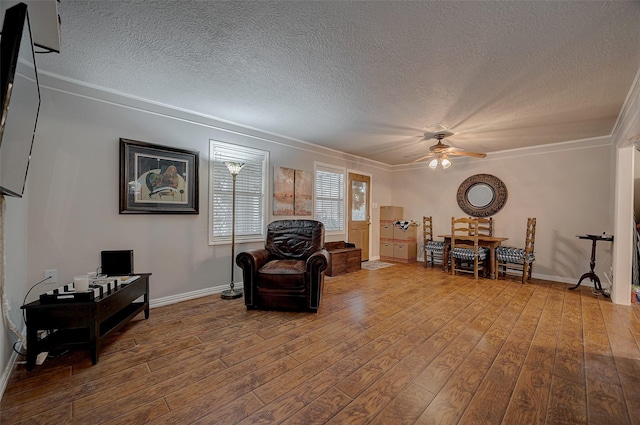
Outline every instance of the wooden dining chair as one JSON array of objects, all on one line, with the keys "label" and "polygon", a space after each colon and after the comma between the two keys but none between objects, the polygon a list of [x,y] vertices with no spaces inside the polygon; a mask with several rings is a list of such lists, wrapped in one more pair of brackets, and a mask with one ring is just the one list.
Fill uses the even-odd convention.
[{"label": "wooden dining chair", "polygon": [[[485,218],[487,217],[469,217],[472,218],[476,218],[478,222],[477,231],[480,236],[488,236],[492,237],[494,234],[494,225],[493,227],[494,222],[493,217]],[[483,267],[490,268],[489,260],[490,262],[490,255],[484,262]],[[495,265],[494,270],[497,270],[497,261],[494,257]]]},{"label": "wooden dining chair", "polygon": [[486,275],[486,261],[489,256],[488,248],[479,247],[478,234],[478,219],[466,217],[456,219],[452,216],[451,227],[451,248],[450,252],[451,272],[454,276],[456,271],[469,272],[473,272],[475,280],[477,279],[481,270]]},{"label": "wooden dining chair", "polygon": [[427,263],[430,263],[433,268],[436,264],[443,265],[444,249],[445,245],[444,241],[439,241],[433,240],[433,233],[432,216],[423,216],[423,241],[424,263],[424,267],[427,267]]},{"label": "wooden dining chair", "polygon": [[524,248],[519,248],[506,246],[496,247],[496,254],[497,265],[498,274],[504,275],[514,273],[521,274],[523,283],[531,279],[533,264],[535,260],[534,248],[535,238],[536,218],[528,218]]},{"label": "wooden dining chair", "polygon": [[493,217],[485,218],[487,217],[478,217],[476,218],[478,222],[477,230],[480,235],[489,236],[493,236],[494,234],[493,221]]}]

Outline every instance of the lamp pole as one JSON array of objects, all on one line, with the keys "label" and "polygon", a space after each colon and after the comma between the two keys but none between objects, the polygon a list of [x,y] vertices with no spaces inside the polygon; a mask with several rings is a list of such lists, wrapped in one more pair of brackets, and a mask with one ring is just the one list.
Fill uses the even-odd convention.
[{"label": "lamp pole", "polygon": [[232,215],[231,238],[231,274],[230,289],[222,291],[221,296],[222,299],[234,299],[242,297],[243,293],[242,290],[234,289],[234,276],[235,244],[235,205],[236,183],[236,179],[238,174],[244,165],[244,163],[226,161],[225,164],[232,176],[233,183],[232,186]]}]

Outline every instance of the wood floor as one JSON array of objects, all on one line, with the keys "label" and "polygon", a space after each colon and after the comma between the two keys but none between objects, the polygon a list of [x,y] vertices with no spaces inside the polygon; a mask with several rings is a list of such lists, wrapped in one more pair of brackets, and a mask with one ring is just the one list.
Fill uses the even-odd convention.
[{"label": "wood floor", "polygon": [[640,306],[618,306],[583,287],[571,292],[565,284],[535,280],[523,286],[517,279],[496,281],[451,275],[419,265],[400,264],[374,271],[363,270],[325,280],[324,296],[319,314],[246,311],[242,299],[228,301],[212,296],[150,310],[150,319],[137,318],[106,345],[96,366],[92,366],[87,351],[75,351],[47,361],[32,372],[17,364],[0,404],[0,424],[13,424],[343,424],[640,424]]}]

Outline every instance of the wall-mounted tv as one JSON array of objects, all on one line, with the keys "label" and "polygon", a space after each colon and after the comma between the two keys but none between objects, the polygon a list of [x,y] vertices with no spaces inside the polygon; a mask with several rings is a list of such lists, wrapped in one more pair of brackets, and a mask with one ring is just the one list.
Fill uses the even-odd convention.
[{"label": "wall-mounted tv", "polygon": [[23,197],[40,106],[40,95],[34,51],[27,9],[23,2],[6,10],[0,40],[0,93],[1,97],[0,126],[0,193],[10,196]]}]

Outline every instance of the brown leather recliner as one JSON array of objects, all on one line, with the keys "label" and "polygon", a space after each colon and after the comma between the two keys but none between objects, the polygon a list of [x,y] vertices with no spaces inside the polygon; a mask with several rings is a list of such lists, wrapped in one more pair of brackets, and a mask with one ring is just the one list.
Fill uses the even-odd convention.
[{"label": "brown leather recliner", "polygon": [[241,252],[236,257],[236,264],[243,269],[244,298],[247,309],[267,309],[308,311],[317,312],[323,291],[324,273],[328,263],[328,253],[324,248],[324,226],[321,222],[313,220],[279,220],[268,224],[265,248]]}]

